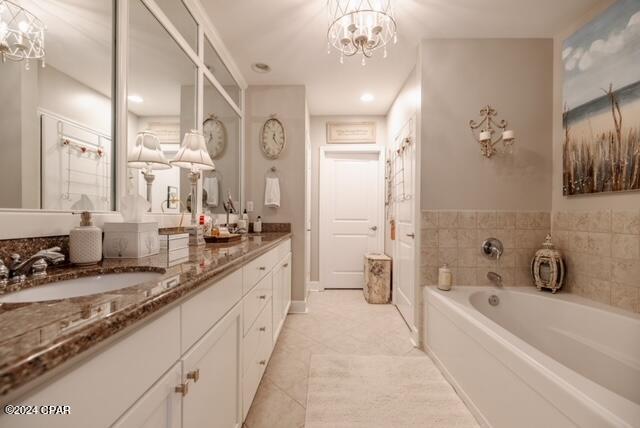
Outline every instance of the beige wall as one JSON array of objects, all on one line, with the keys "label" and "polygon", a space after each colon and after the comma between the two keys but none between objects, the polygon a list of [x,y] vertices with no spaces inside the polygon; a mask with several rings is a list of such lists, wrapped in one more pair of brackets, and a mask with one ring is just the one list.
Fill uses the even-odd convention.
[{"label": "beige wall", "polygon": [[[246,201],[254,201],[254,212],[250,213],[251,222],[260,214],[264,222],[291,222],[293,235],[292,244],[293,259],[292,264],[292,300],[305,300],[304,256],[305,184],[305,110],[306,96],[304,86],[291,86],[251,86],[246,90],[245,131],[245,165]],[[284,124],[287,139],[285,149],[277,160],[269,160],[263,156],[259,146],[259,139],[262,126],[272,113]],[[277,169],[280,180],[281,200],[280,209],[264,207],[264,192],[266,173],[274,165]]]},{"label": "beige wall", "polygon": [[607,208],[623,210],[637,208],[640,204],[640,192],[621,193],[615,194],[611,193],[603,194],[565,197],[562,193],[562,156],[563,134],[562,118],[563,104],[563,63],[561,58],[562,48],[564,40],[585,24],[593,19],[612,4],[614,0],[604,0],[582,17],[578,18],[563,31],[554,38],[554,50],[553,85],[554,89],[553,98],[553,211],[587,210]]},{"label": "beige wall", "polygon": [[[421,204],[423,209],[530,210],[549,211],[551,207],[552,76],[553,44],[551,39],[458,39],[454,40],[423,40],[421,44],[422,90],[422,179]],[[517,136],[514,156],[496,157],[488,160],[481,156],[478,145],[473,139],[468,125],[470,119],[478,119],[479,110],[490,103],[499,113],[499,117],[507,120]]]},{"label": "beige wall", "polygon": [[367,121],[376,123],[376,144],[384,146],[386,142],[386,121],[384,116],[312,116],[310,121],[311,159],[312,163],[311,182],[311,281],[319,281],[319,159],[320,147],[326,144],[326,126],[327,122],[358,122]]}]

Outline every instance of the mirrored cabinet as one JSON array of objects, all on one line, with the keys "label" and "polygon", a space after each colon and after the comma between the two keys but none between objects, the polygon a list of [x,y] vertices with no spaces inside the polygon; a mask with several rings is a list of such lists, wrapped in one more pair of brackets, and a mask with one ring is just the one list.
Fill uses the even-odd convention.
[{"label": "mirrored cabinet", "polygon": [[[122,195],[136,193],[151,200],[151,214],[178,214],[191,209],[190,171],[171,164],[187,133],[195,130],[205,137],[206,148],[215,166],[215,170],[202,172],[198,188],[201,212],[224,213],[223,201],[230,196],[238,208],[241,200],[243,83],[230,70],[213,42],[205,23],[198,21],[193,2],[177,0],[61,0],[55,1],[23,0],[19,2],[0,1],[0,29],[0,38],[16,53],[0,63],[0,149],[0,179],[5,184],[0,190],[0,210],[22,209],[56,211],[115,211]],[[34,48],[21,52],[13,36],[32,44]]]}]

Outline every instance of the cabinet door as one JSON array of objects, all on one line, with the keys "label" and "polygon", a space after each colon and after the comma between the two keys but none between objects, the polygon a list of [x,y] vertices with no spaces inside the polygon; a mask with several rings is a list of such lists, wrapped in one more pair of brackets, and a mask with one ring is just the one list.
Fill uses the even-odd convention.
[{"label": "cabinet door", "polygon": [[183,428],[229,428],[240,427],[242,423],[241,388],[241,350],[242,332],[241,305],[236,305],[227,315],[204,335],[182,359],[183,381],[188,385],[188,391],[183,398]]},{"label": "cabinet door", "polygon": [[181,364],[177,363],[170,370],[147,391],[130,409],[115,422],[112,428],[180,428],[182,419],[181,416],[181,395],[174,390],[181,383],[182,375]]},{"label": "cabinet door", "polygon": [[283,320],[282,313],[282,309],[284,297],[283,292],[283,270],[279,262],[274,268],[272,278],[273,276],[273,286],[272,309],[272,329],[274,344],[278,336]]},{"label": "cabinet door", "polygon": [[292,266],[292,257],[291,253],[289,253],[282,264],[283,272],[283,280],[282,278],[283,286],[283,319],[286,318],[291,302]]}]

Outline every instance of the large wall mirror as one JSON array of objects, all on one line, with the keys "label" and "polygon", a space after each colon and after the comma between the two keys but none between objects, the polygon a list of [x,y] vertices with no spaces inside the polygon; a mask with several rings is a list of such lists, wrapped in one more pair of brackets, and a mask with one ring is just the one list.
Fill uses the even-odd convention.
[{"label": "large wall mirror", "polygon": [[[0,208],[10,210],[20,209],[113,212],[122,193],[150,196],[152,213],[174,214],[188,211],[191,206],[189,172],[170,165],[187,131],[198,129],[204,134],[207,148],[216,166],[216,171],[204,173],[202,180],[202,207],[205,212],[224,213],[223,202],[230,195],[237,208],[241,199],[241,87],[205,34],[203,46],[198,46],[199,22],[182,0],[128,0],[128,22],[116,22],[115,0],[0,0],[0,52],[6,61],[0,61]],[[139,141],[150,142],[165,161],[163,168],[153,171],[145,164],[130,162],[130,155]],[[126,79],[126,130],[114,128],[115,113],[124,112],[124,103],[116,105],[114,98],[117,79]],[[116,51],[116,38],[126,24],[128,38],[122,51]],[[114,63],[126,60],[127,76],[116,76]],[[116,182],[127,185],[116,192]],[[124,171],[125,177],[116,176],[116,171]],[[116,141],[116,136],[126,137],[126,141]]]},{"label": "large wall mirror", "polygon": [[[0,63],[0,208],[19,209],[72,210],[110,211],[114,209],[114,170],[115,152],[112,135],[113,39],[113,0],[84,0],[66,1],[36,0],[0,1],[0,40],[5,60]],[[40,55],[44,44],[44,60],[21,58]]]},{"label": "large wall mirror", "polygon": [[[178,151],[183,135],[196,127],[197,67],[150,11],[140,0],[131,0],[130,5],[128,103],[128,145],[129,151],[133,150],[139,135],[144,132],[156,138],[166,161],[170,161]],[[166,169],[160,165],[161,170],[153,170],[151,211],[157,213],[178,213],[184,211],[189,204],[189,182],[186,171],[174,166]],[[129,168],[129,186],[137,190],[139,194],[146,196],[147,183],[143,175],[146,171]]]},{"label": "large wall mirror", "polygon": [[241,158],[240,149],[241,145],[240,134],[241,120],[235,110],[231,108],[225,99],[205,76],[204,81],[204,114],[203,131],[208,151],[215,165],[215,171],[204,172],[203,183],[203,209],[216,214],[225,213],[223,202],[230,197],[234,202],[234,207],[240,207],[240,166]]}]

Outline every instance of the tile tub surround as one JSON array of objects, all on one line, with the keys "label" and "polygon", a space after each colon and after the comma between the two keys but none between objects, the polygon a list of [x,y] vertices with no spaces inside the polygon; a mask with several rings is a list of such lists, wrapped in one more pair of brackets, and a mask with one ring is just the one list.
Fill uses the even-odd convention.
[{"label": "tile tub surround", "polygon": [[[492,285],[486,278],[487,271],[495,271],[502,275],[504,286],[534,286],[530,271],[530,263],[536,252],[541,246],[550,230],[551,216],[549,212],[481,211],[457,210],[424,210],[421,217],[421,285],[436,285],[438,281],[438,268],[446,263],[451,268],[454,285]],[[486,258],[480,251],[483,241],[490,237],[499,238],[504,246],[504,253],[498,262]]]},{"label": "tile tub surround", "polygon": [[599,302],[635,312],[640,312],[640,209],[624,211],[611,210],[573,211],[558,211],[553,213],[552,230],[556,245],[563,253],[567,267],[566,290]]},{"label": "tile tub surround", "polygon": [[26,384],[55,369],[61,369],[76,362],[77,358],[88,355],[106,340],[142,324],[159,311],[168,308],[208,286],[216,286],[209,281],[223,278],[241,266],[272,249],[292,235],[287,233],[250,235],[234,245],[209,244],[205,247],[191,247],[188,261],[169,268],[166,253],[139,259],[117,259],[107,260],[96,266],[84,268],[72,267],[57,270],[49,276],[48,280],[77,278],[83,276],[137,270],[155,270],[165,273],[160,279],[131,287],[106,293],[43,303],[0,304],[0,401],[4,401],[11,393],[19,394]]}]

